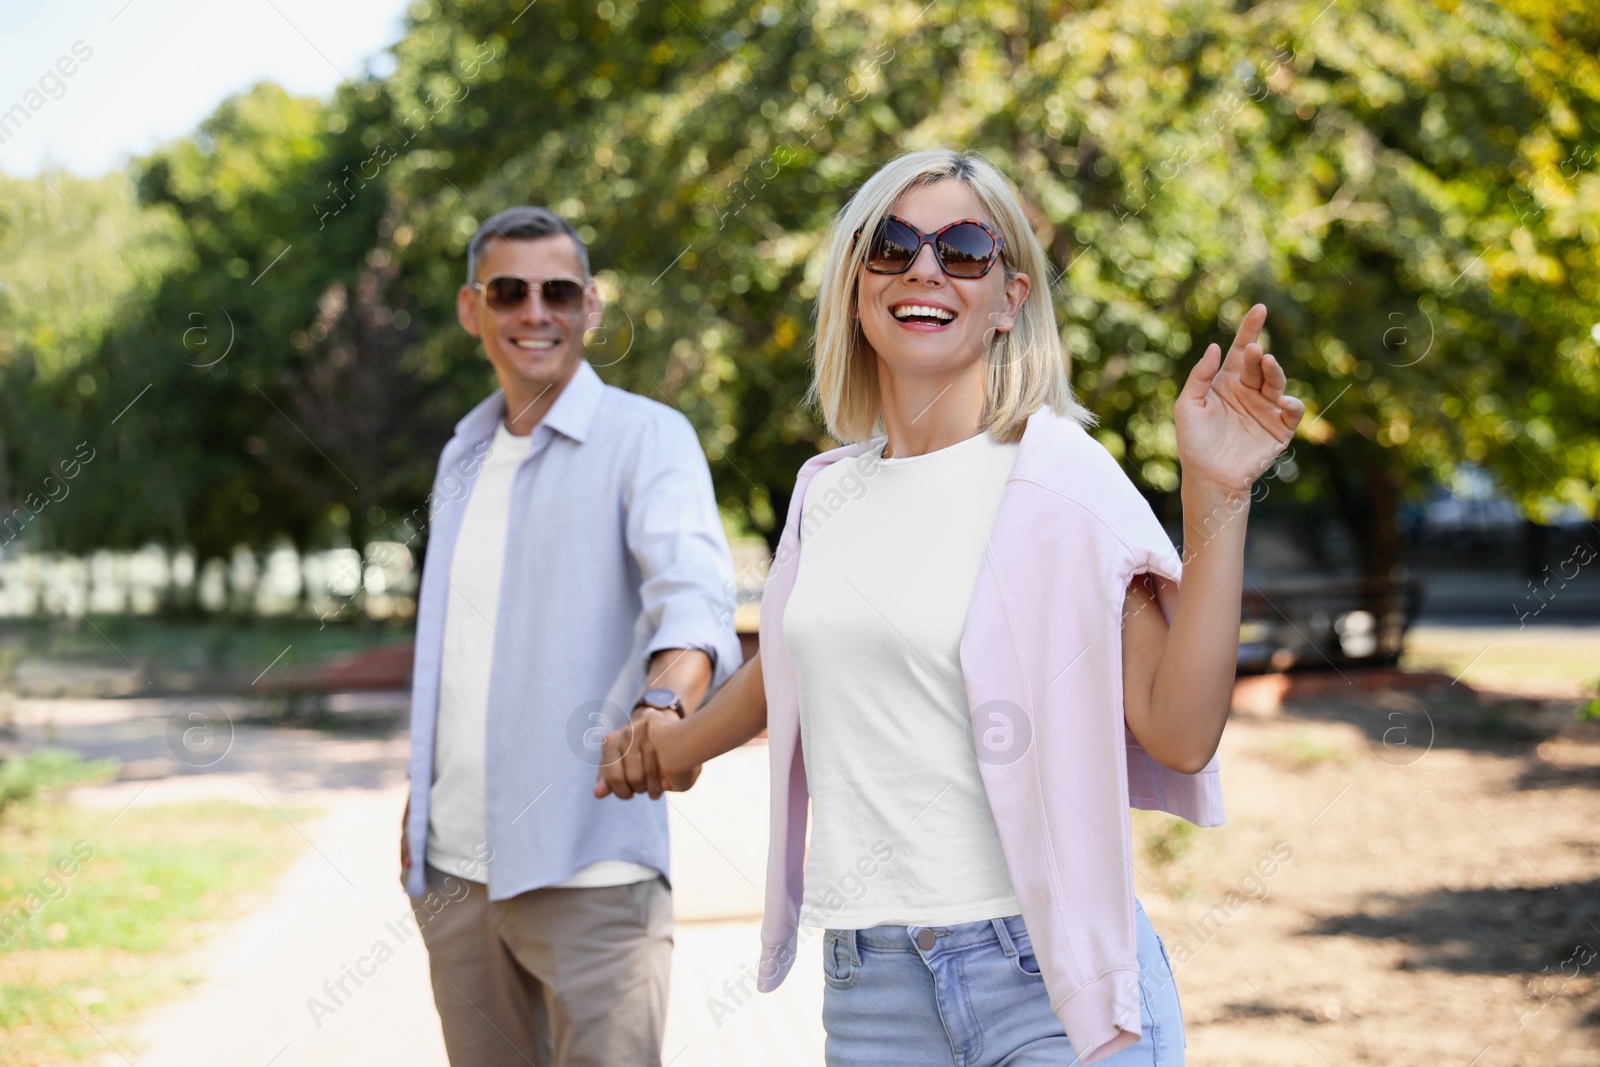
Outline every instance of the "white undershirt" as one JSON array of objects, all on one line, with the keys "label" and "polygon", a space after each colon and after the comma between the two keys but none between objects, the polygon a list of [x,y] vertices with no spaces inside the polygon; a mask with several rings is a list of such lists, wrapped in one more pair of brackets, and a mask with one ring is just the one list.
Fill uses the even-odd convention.
[{"label": "white undershirt", "polygon": [[[488,851],[486,826],[486,728],[491,666],[497,643],[496,619],[507,536],[513,479],[522,462],[532,453],[533,437],[512,435],[502,422],[497,425],[492,447],[469,494],[451,564],[444,633],[426,861],[435,868],[473,881],[488,882]],[[562,888],[620,885],[656,878],[656,870],[626,861],[606,860],[581,868]]]},{"label": "white undershirt", "polygon": [[986,433],[924,455],[882,460],[880,445],[858,460],[840,460],[818,472],[806,492],[799,571],[782,621],[799,682],[801,736],[813,816],[801,923],[857,930],[881,924],[949,925],[1020,913],[974,752],[959,647],[973,588],[1017,445],[997,443]]}]

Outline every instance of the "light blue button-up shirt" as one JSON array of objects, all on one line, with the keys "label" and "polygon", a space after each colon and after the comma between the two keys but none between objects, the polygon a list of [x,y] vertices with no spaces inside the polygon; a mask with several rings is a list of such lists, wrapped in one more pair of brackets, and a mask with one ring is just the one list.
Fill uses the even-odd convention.
[{"label": "light blue button-up shirt", "polygon": [[[531,453],[515,473],[492,660],[486,730],[486,816],[489,896],[496,900],[566,881],[584,866],[603,860],[629,860],[669,875],[666,801],[592,796],[604,733],[624,723],[643,689],[649,657],[662,648],[693,648],[712,657],[714,689],[743,662],[733,623],[733,569],[705,457],[693,427],[682,414],[655,401],[606,385],[583,360],[533,434]],[[411,713],[410,814],[406,830],[413,862],[405,886],[411,896],[422,896],[448,580],[467,497],[506,408],[498,390],[463,418],[443,452],[429,504],[430,528],[419,597]]]}]

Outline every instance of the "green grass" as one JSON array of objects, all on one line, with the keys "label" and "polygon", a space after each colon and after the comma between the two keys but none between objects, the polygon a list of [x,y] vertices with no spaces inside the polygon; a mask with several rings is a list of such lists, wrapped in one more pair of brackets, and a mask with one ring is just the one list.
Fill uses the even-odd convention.
[{"label": "green grass", "polygon": [[1355,754],[1345,748],[1320,741],[1307,733],[1297,733],[1272,744],[1267,751],[1269,757],[1293,770],[1304,770],[1326,763],[1349,765],[1355,761]]},{"label": "green grass", "polygon": [[1200,829],[1193,824],[1182,819],[1157,813],[1135,812],[1135,831],[1140,835],[1143,854],[1151,864],[1158,868],[1166,868],[1182,860],[1196,842]]},{"label": "green grass", "polygon": [[0,816],[10,805],[31,801],[40,795],[69,785],[114,777],[120,764],[115,758],[85,762],[76,753],[66,749],[44,748],[25,756],[0,760]]},{"label": "green grass", "polygon": [[[177,993],[198,977],[187,969],[185,952],[219,921],[240,914],[254,892],[265,891],[303,847],[303,840],[274,810],[221,801],[161,806],[136,803],[122,813],[45,800],[11,806],[0,826],[0,1062],[10,1067],[40,1067],[109,1052],[96,1027],[127,1052],[124,1030],[134,1013]],[[302,808],[285,812],[297,824],[316,814]]]},{"label": "green grass", "polygon": [[1181,818],[1160,811],[1132,810],[1131,817],[1133,860],[1137,872],[1136,889],[1139,895],[1154,892],[1173,901],[1190,901],[1204,899],[1210,890],[1204,876],[1229,835],[1229,827],[1201,828]]},{"label": "green grass", "polygon": [[317,619],[283,619],[239,620],[224,618],[187,621],[115,616],[96,617],[94,628],[59,620],[30,620],[5,624],[3,631],[6,642],[21,658],[103,663],[126,667],[127,659],[165,669],[214,670],[259,670],[290,645],[294,647],[277,666],[315,663],[344,654],[410,639],[412,631],[408,624],[359,625],[343,623],[319,624]]},{"label": "green grass", "polygon": [[1408,635],[1400,666],[1407,670],[1435,670],[1479,688],[1534,695],[1553,695],[1557,690],[1594,697],[1600,684],[1594,673],[1594,665],[1600,658],[1600,627],[1577,626],[1472,628],[1430,625],[1415,627]]}]

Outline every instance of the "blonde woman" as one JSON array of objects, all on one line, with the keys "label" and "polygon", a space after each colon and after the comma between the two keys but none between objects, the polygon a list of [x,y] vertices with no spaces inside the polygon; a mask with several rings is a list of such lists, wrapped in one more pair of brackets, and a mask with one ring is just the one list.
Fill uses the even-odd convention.
[{"label": "blonde woman", "polygon": [[803,465],[763,600],[759,652],[694,716],[652,711],[610,738],[597,795],[686,789],[704,762],[768,729],[772,770],[771,835],[760,988],[775,988],[793,963],[799,925],[824,927],[824,1020],[829,1065],[1181,1064],[1184,1025],[1168,958],[1133,892],[1129,806],[1165,810],[1207,826],[1223,819],[1215,754],[1229,707],[1237,650],[1245,522],[1251,486],[1290,440],[1305,408],[1285,392],[1285,372],[1257,342],[1267,309],[1251,307],[1227,353],[1211,344],[1176,401],[1177,450],[1183,467],[1184,583],[1171,541],[1114,460],[1084,429],[1091,417],[1072,397],[1047,287],[1049,269],[1012,185],[981,156],[938,149],[900,156],[871,177],[841,212],[831,234],[817,311],[814,398],[840,446]]}]

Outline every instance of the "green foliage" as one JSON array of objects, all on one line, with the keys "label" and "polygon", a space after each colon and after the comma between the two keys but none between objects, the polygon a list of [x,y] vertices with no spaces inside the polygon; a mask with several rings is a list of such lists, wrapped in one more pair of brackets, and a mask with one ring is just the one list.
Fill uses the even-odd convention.
[{"label": "green foliage", "polygon": [[[482,210],[529,197],[554,204],[596,234],[596,262],[613,270],[634,330],[635,351],[611,372],[618,382],[686,409],[703,429],[722,489],[754,526],[770,528],[798,459],[824,442],[814,420],[795,408],[806,378],[803,339],[814,289],[807,276],[822,228],[858,183],[896,152],[940,143],[981,149],[1019,181],[1061,276],[1053,287],[1081,394],[1102,418],[1106,441],[1150,490],[1171,491],[1178,479],[1170,407],[1187,367],[1258,298],[1274,309],[1269,334],[1311,407],[1302,492],[1328,496],[1358,533],[1369,572],[1384,573],[1394,558],[1393,509],[1416,474],[1443,474],[1464,458],[1489,465],[1537,511],[1572,501],[1591,511],[1600,462],[1591,428],[1600,412],[1592,284],[1597,233],[1578,208],[1600,193],[1588,131],[1596,126],[1595,87],[1570,58],[1600,30],[1579,8],[1541,24],[1481,5],[1298,3],[1247,16],[1210,4],[832,4],[748,12],[711,3],[677,7],[679,20],[630,5],[541,4],[507,27],[494,6],[466,1],[433,5],[412,36],[430,46],[402,56],[401,69],[420,82],[482,40],[496,45],[482,85],[432,128],[450,166],[437,236],[418,247],[431,260],[454,258]],[[519,64],[520,43],[560,38],[589,63]],[[1514,175],[1536,188],[1547,208],[1517,214]],[[558,87],[562,105],[525,113]]]},{"label": "green foliage", "polygon": [[44,793],[71,785],[102,780],[115,776],[120,765],[117,759],[85,761],[76,753],[67,749],[44,748],[29,754],[0,760],[0,814],[4,813],[9,806],[34,800]]},{"label": "green foliage", "polygon": [[[49,496],[57,506],[63,491],[59,464],[74,461],[76,446],[86,439],[85,413],[98,410],[107,389],[120,389],[104,359],[104,342],[127,318],[138,318],[160,281],[184,255],[183,229],[167,210],[139,205],[133,182],[121,172],[89,179],[49,170],[31,179],[0,175],[0,518],[7,518],[34,493],[33,507]],[[21,534],[34,544],[55,516],[47,512],[43,520],[27,524]],[[79,497],[109,497],[107,484]],[[68,518],[79,524],[90,516],[86,513]],[[14,523],[5,541],[18,533]]]},{"label": "green foliage", "polygon": [[[0,174],[0,301],[0,372],[10,373],[24,364],[43,381],[55,381],[91,359],[107,330],[130,302],[146,297],[182,250],[182,232],[171,214],[139,206],[133,183],[122,173],[87,179],[63,171],[48,171],[29,179]],[[90,364],[70,386],[71,395],[93,395],[100,385]]]},{"label": "green foliage", "polygon": [[[1502,4],[1301,0],[1246,10],[1196,2],[837,2],[734,6],[720,0],[543,0],[516,13],[488,0],[435,0],[415,5],[391,75],[346,83],[326,105],[262,85],[223,104],[197,134],[138,164],[144,201],[181,220],[189,257],[109,334],[92,356],[102,386],[78,411],[116,448],[117,469],[49,522],[60,544],[190,541],[213,553],[240,539],[397,536],[392,517],[418,507],[452,421],[493,385],[481,355],[453,320],[466,243],[484,216],[516,202],[547,203],[580,226],[611,308],[589,356],[609,381],[683,409],[700,429],[724,505],[746,526],[774,537],[797,466],[826,441],[816,414],[801,409],[820,235],[851,192],[884,161],[907,149],[947,143],[982,150],[1018,182],[1057,273],[1049,279],[1080,394],[1101,417],[1101,438],[1156,498],[1177,485],[1171,404],[1191,363],[1258,299],[1271,307],[1267,336],[1311,409],[1285,496],[1323,501],[1352,527],[1367,572],[1385,574],[1400,550],[1392,516],[1406,492],[1466,460],[1490,467],[1536,515],[1570,502],[1593,514],[1600,471],[1600,312],[1595,296],[1600,264],[1600,14],[1575,0]],[[107,421],[148,382],[152,390],[113,428]]]}]

